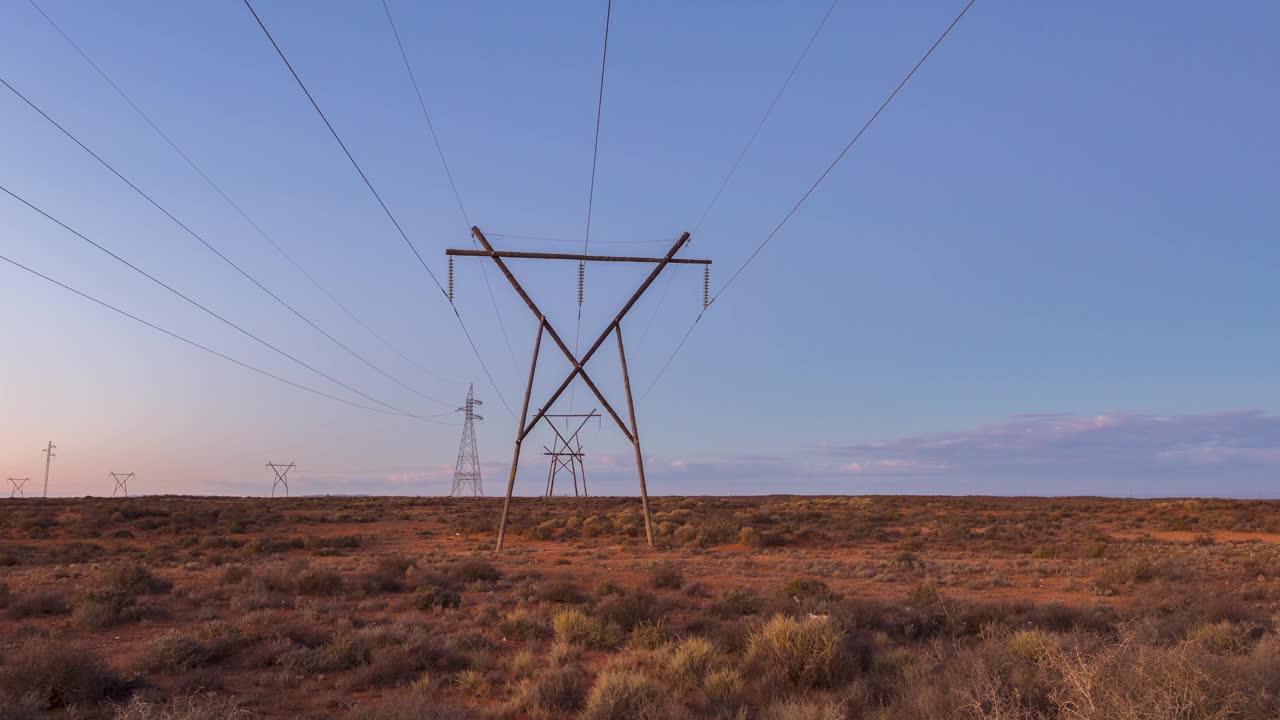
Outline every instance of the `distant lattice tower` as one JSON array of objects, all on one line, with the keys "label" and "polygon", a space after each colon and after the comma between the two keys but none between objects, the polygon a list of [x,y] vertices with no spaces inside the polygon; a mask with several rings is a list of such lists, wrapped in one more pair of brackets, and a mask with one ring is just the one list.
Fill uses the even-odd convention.
[{"label": "distant lattice tower", "polygon": [[475,399],[473,395],[474,388],[470,385],[465,405],[459,409],[465,412],[465,419],[453,479],[451,496],[459,496],[467,494],[477,497],[483,496],[482,484],[474,426],[474,420],[483,420],[483,417],[475,413],[475,406],[483,405],[482,401]]}]

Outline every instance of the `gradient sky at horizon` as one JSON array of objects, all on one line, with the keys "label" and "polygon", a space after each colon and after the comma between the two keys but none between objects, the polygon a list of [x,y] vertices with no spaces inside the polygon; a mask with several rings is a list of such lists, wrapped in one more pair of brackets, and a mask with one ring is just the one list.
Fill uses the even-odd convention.
[{"label": "gradient sky at horizon", "polygon": [[[1280,46],[1268,34],[1280,19],[1276,3],[1004,3],[980,0],[850,154],[707,315],[638,412],[655,493],[904,492],[1271,496],[1280,465],[1280,341],[1273,332],[1280,199]],[[175,214],[320,325],[407,383],[456,406],[474,381],[486,415],[478,430],[488,493],[499,493],[510,458],[514,419],[479,369],[447,305],[379,208],[240,1],[187,3],[39,1],[41,6],[261,227],[374,329],[431,372],[407,363],[340,312],[195,175],[26,2],[0,2],[0,75]],[[369,413],[305,394],[198,352],[0,262],[0,475],[41,477],[45,441],[58,444],[51,495],[109,494],[108,471],[135,471],[134,492],[266,493],[268,459],[299,464],[298,492],[447,492],[460,429]],[[617,2],[613,9],[592,234],[594,248],[653,254],[693,228],[830,3]],[[490,233],[583,239],[605,3],[389,2],[471,221]],[[731,275],[965,4],[963,0],[842,0],[687,254],[714,258],[713,292]],[[0,87],[0,184],[251,330],[371,395],[423,414],[443,411],[363,367],[226,267],[8,91]],[[379,2],[258,1],[257,10],[433,270],[444,280],[444,248],[471,245]],[[266,351],[136,276],[9,197],[0,194],[0,253],[133,313],[294,381],[358,399]],[[511,349],[501,333],[478,261],[458,261],[458,305],[507,403],[518,413],[535,326],[526,308],[496,272],[488,275]],[[700,308],[701,274],[684,266],[658,282],[625,325],[633,383],[643,393]],[[576,266],[512,264],[562,335],[574,335]],[[581,334],[588,343],[644,276],[635,266],[589,267]],[[585,439],[597,493],[631,493],[630,447],[606,420]],[[612,342],[588,369],[622,412],[622,386]],[[540,435],[527,445],[518,492],[538,493],[546,474]],[[535,407],[569,370],[545,342]],[[574,244],[496,239],[514,249],[573,250]],[[596,407],[586,388],[576,388],[574,409]]]}]

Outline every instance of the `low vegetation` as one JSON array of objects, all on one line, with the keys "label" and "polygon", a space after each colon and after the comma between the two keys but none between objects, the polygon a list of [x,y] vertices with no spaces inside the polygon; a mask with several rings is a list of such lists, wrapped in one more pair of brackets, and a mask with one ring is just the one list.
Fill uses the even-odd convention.
[{"label": "low vegetation", "polygon": [[594,720],[711,718],[715,720],[1274,720],[1280,712],[1280,506],[1269,502],[955,498],[653,498],[657,552],[644,549],[644,525],[633,500],[609,498],[516,501],[507,553],[492,554],[493,500],[385,498],[299,498],[269,501],[159,497],[109,500],[16,500],[0,504],[0,720],[58,717],[110,720],[194,720],[319,717],[353,720]]}]

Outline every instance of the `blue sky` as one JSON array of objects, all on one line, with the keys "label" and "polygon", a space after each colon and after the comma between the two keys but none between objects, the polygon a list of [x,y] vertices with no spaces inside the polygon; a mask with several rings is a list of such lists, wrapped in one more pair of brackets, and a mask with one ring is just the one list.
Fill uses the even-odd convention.
[{"label": "blue sky", "polygon": [[[1280,108],[1280,48],[1267,34],[1280,18],[1274,3],[1053,3],[979,2],[848,156],[704,318],[669,371],[638,408],[654,492],[976,492],[1269,495],[1280,458],[1274,317]],[[92,4],[41,0],[41,6],[273,239],[415,366],[352,322],[201,181],[25,1],[0,4],[0,75],[200,234],[318,324],[408,385],[459,405],[471,380],[486,403],[479,436],[488,492],[497,493],[510,458],[514,420],[478,367],[450,312],[240,2]],[[436,493],[447,489],[460,429],[356,410],[267,380],[116,316],[7,266],[0,317],[0,473],[39,476],[44,442],[59,444],[52,493],[109,493],[108,471],[136,471],[135,492],[258,492],[270,488],[266,460],[298,462],[298,491]],[[596,249],[654,252],[696,223],[830,3],[617,3],[613,9],[592,232]],[[389,2],[472,222],[491,233],[583,239],[605,4]],[[688,253],[713,258],[713,291],[748,256],[963,6],[963,2],[841,1]],[[368,394],[421,414],[445,411],[367,369],[238,276],[10,93],[0,89],[0,184],[261,336]],[[444,248],[471,242],[423,122],[380,3],[260,1],[258,11],[434,272],[444,279]],[[0,253],[271,373],[358,400],[154,287],[5,195],[0,198]],[[497,316],[476,260],[458,262],[458,305],[507,403],[517,412],[536,325],[518,297],[490,270]],[[646,389],[700,308],[701,276],[686,266],[661,279],[625,325],[635,388]],[[576,313],[573,263],[513,265],[554,324],[571,337]],[[589,267],[581,332],[592,339],[642,278],[643,267]],[[585,436],[597,492],[630,492],[635,481],[627,441],[605,423]],[[588,368],[620,410],[623,405],[615,353],[603,352]],[[535,407],[568,369],[545,344]],[[534,494],[545,474],[536,435],[517,489]],[[519,249],[570,250],[573,244],[494,239]],[[579,386],[573,409],[596,406]]]}]

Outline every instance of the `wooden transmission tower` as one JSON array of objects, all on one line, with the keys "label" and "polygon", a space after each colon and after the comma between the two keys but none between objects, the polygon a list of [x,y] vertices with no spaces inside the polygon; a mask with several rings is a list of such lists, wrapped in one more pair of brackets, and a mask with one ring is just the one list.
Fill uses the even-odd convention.
[{"label": "wooden transmission tower", "polygon": [[[484,250],[447,249],[446,256],[488,257],[495,263],[539,322],[507,488],[496,544],[498,551],[503,549],[511,501],[523,440],[547,414],[551,407],[576,378],[580,377],[596,397],[624,435],[633,445],[635,456],[648,545],[652,547],[654,543],[642,454],[622,335],[622,320],[663,270],[670,264],[700,264],[709,267],[711,260],[678,259],[674,256],[689,240],[690,234],[685,231],[674,243],[664,257],[632,257],[579,254],[506,251],[495,250],[482,232],[474,226],[471,231]],[[517,280],[505,262],[506,258],[574,261],[579,263],[594,262],[622,262],[655,264],[654,268],[582,357],[576,356]],[[630,423],[625,422],[586,372],[585,367],[612,333],[616,337]],[[543,333],[547,334],[574,367],[544,405],[528,420],[529,405]]]},{"label": "wooden transmission tower", "polygon": [[[544,454],[550,457],[546,495],[548,499],[554,496],[555,480],[562,470],[572,475],[574,496],[579,497],[579,479],[581,479],[581,497],[587,496],[587,489],[584,460],[585,455],[580,437],[580,433],[590,419],[602,417],[595,409],[589,413],[545,415],[546,422],[552,429],[555,435],[551,447],[543,446]],[[557,418],[566,420],[564,433],[554,424]],[[569,422],[574,419],[582,419],[575,429],[569,431]]]},{"label": "wooden transmission tower", "polygon": [[124,473],[109,472],[109,475],[114,482],[112,497],[117,497],[117,492],[124,497],[128,497],[128,481],[134,477],[134,472]]},{"label": "wooden transmission tower", "polygon": [[483,405],[482,401],[474,399],[474,388],[470,385],[465,404],[460,410],[465,411],[465,417],[460,445],[454,471],[451,495],[456,497],[467,494],[477,497],[483,497],[482,481],[478,455],[478,451],[473,422],[484,418],[474,412],[475,405]]}]

